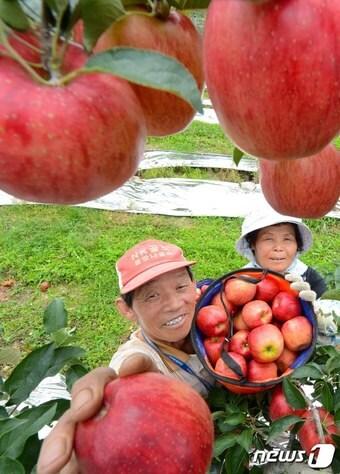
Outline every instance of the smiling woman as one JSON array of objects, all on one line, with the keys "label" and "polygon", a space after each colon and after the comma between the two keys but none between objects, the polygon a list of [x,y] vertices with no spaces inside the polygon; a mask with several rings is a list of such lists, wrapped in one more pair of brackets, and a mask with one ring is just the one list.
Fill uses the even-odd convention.
[{"label": "smiling woman", "polygon": [[283,274],[288,273],[292,273],[300,275],[303,280],[309,283],[312,290],[314,290],[319,298],[326,290],[326,285],[324,280],[313,268],[309,267],[298,258],[299,254],[307,251],[312,246],[312,235],[310,229],[298,218],[279,214],[268,206],[268,208],[263,208],[257,212],[254,211],[249,215],[245,219],[242,226],[242,234],[236,244],[237,251],[242,255],[248,258],[249,262],[245,267],[260,267]]}]

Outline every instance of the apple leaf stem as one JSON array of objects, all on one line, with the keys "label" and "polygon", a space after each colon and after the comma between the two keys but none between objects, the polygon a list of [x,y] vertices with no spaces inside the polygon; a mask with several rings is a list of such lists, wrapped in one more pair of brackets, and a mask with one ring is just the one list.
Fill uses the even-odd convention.
[{"label": "apple leaf stem", "polygon": [[30,74],[33,79],[39,83],[40,83],[45,85],[49,83],[39,75],[34,70],[14,48],[10,44],[7,38],[7,34],[5,32],[4,23],[0,18],[0,42],[5,49],[9,57],[10,57],[16,61]]}]

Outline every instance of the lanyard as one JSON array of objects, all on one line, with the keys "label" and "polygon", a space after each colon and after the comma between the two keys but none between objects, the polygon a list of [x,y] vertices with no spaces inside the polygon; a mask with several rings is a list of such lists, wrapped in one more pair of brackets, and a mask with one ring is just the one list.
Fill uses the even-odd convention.
[{"label": "lanyard", "polygon": [[195,377],[203,384],[205,388],[209,391],[213,388],[213,385],[211,384],[206,380],[197,374],[190,366],[180,359],[173,355],[162,351],[142,330],[142,334],[146,342],[162,356],[164,356],[174,363],[183,370],[191,375]]}]

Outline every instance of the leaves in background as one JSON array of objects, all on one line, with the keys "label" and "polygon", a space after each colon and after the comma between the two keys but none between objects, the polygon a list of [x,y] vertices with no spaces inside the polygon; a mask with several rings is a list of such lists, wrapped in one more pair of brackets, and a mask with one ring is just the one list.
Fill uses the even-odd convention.
[{"label": "leaves in background", "polygon": [[20,5],[19,1],[15,0],[0,0],[0,17],[4,22],[10,26],[15,29],[22,30],[26,30],[29,26],[28,20],[23,10]]}]

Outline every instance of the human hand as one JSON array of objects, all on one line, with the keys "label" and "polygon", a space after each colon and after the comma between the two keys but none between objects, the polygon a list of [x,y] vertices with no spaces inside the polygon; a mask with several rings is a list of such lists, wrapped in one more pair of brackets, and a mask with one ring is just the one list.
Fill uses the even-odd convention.
[{"label": "human hand", "polygon": [[299,296],[302,300],[310,302],[313,304],[316,300],[317,295],[315,291],[311,290],[310,284],[308,282],[304,281],[300,275],[292,273],[289,273],[285,275],[285,279],[290,282],[290,286],[293,290],[297,291]]},{"label": "human hand", "polygon": [[[57,424],[43,442],[37,465],[37,474],[79,474],[79,469],[78,464],[75,456],[73,452],[73,443],[76,424],[93,416],[98,412],[102,404],[105,385],[116,378],[117,374],[111,369],[102,367],[93,370],[77,381],[74,385],[72,391],[71,407],[64,414],[59,420]],[[124,361],[120,369],[119,376],[125,376],[150,371],[158,371],[150,358],[142,354],[135,354]]]}]

